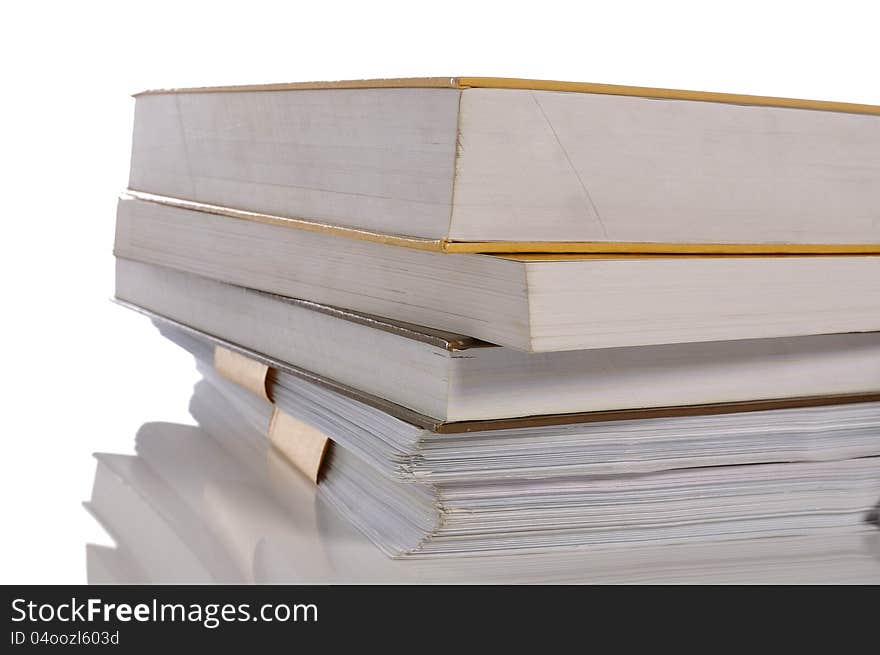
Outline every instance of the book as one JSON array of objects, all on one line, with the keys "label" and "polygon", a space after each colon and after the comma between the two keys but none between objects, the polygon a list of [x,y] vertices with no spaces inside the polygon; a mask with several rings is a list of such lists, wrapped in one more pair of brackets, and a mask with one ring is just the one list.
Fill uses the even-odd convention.
[{"label": "book", "polygon": [[[241,286],[475,337],[488,342],[525,351],[545,352],[677,343],[766,338],[880,330],[880,256],[659,256],[528,254],[502,256],[474,254],[446,255],[229,217],[125,197],[119,203],[115,249],[117,258],[173,268]],[[120,263],[117,284],[121,298],[132,292],[138,276],[132,264]]]},{"label": "book", "polygon": [[[847,437],[840,433],[828,436],[829,455],[821,461],[790,461],[798,456],[752,456],[748,465],[710,465],[713,449],[741,454],[750,451],[748,443],[716,430],[701,451],[694,442],[683,444],[680,458],[673,447],[660,448],[659,465],[645,469],[637,465],[652,459],[650,427],[641,443],[624,429],[606,432],[598,469],[577,461],[592,449],[568,433],[553,435],[570,449],[557,459],[548,438],[538,452],[518,453],[540,439],[498,431],[495,450],[479,435],[463,435],[455,444],[419,444],[428,454],[436,445],[442,454],[409,469],[405,461],[391,461],[399,467],[395,476],[373,463],[388,450],[392,436],[379,430],[355,451],[336,415],[321,424],[332,442],[316,492],[392,558],[426,558],[496,553],[530,552],[581,547],[614,547],[638,543],[659,543],[807,534],[849,529],[862,525],[880,496],[880,456],[847,452]],[[190,413],[207,433],[232,433],[236,442],[252,444],[252,449],[270,448],[273,405],[241,387],[209,376],[195,387]],[[768,445],[790,442],[789,448],[809,436],[809,427],[773,437],[767,429]],[[868,441],[877,429],[876,405],[860,436]],[[742,432],[755,431],[776,421],[766,415]],[[798,417],[787,415],[779,423],[799,424]],[[460,461],[444,460],[443,454],[460,453]]]},{"label": "book", "polygon": [[[98,454],[93,491],[86,506],[100,517],[116,546],[86,545],[87,576],[89,584],[136,584],[212,582],[239,582],[306,584],[375,583],[456,583],[463,584],[508,583],[730,583],[863,583],[880,579],[880,534],[868,525],[837,533],[710,542],[583,549],[542,553],[430,559],[389,559],[315,493],[312,485],[294,476],[280,477],[246,463],[241,452],[225,450],[236,440],[229,434],[210,435],[196,427],[166,423],[147,423],[138,430],[134,456]],[[169,502],[185,510],[193,541],[182,540],[168,511]],[[222,567],[210,566],[206,549],[188,545],[202,540],[213,544],[213,550],[228,554]],[[303,498],[306,502],[284,506],[280,497]],[[266,488],[267,477],[276,481],[275,493]],[[225,459],[229,466],[203,465]]]},{"label": "book", "polygon": [[386,237],[402,245],[454,252],[805,252],[880,251],[876,209],[880,201],[880,171],[875,154],[880,146],[880,108],[866,105],[547,81],[482,78],[434,78],[149,91],[136,96],[130,189],[181,203],[193,202],[327,227],[352,236]]},{"label": "book", "polygon": [[[416,391],[411,397],[416,400],[422,386],[435,381],[441,389],[476,388],[478,383],[469,381],[467,368],[459,373],[465,380],[458,380],[440,369],[434,378],[431,371],[417,366],[418,374],[409,379],[399,376],[394,359],[395,349],[372,347],[365,350],[376,357],[367,359],[365,369],[372,377],[360,377],[356,388],[327,377],[328,368],[318,365],[318,372],[297,367],[137,307],[150,316],[162,335],[193,354],[201,370],[213,372],[218,348],[236,352],[268,369],[264,375],[264,396],[282,404],[302,394],[329,412],[341,411],[345,421],[381,426],[378,432],[405,433],[409,425],[412,429],[410,440],[420,441],[428,436],[421,431],[442,434],[536,428],[575,424],[660,418],[695,417],[767,410],[879,402],[871,355],[851,339],[867,335],[842,335],[842,341],[822,352],[820,338],[810,338],[802,350],[789,343],[769,344],[771,349],[755,353],[762,364],[755,373],[756,377],[771,380],[767,391],[778,398],[696,404],[684,370],[676,368],[667,379],[656,380],[645,388],[644,394],[659,386],[679,395],[667,397],[671,404],[652,408],[636,382],[662,366],[646,354],[634,353],[616,360],[613,353],[603,358],[594,382],[603,388],[616,386],[618,381],[610,371],[627,368],[627,362],[646,360],[645,369],[634,370],[632,383],[627,374],[620,380],[619,392],[631,410],[608,410],[584,403],[591,390],[574,388],[569,393],[579,410],[569,413],[528,413],[529,404],[508,411],[503,418],[476,418],[491,412],[485,409],[469,418],[458,414],[439,418],[421,413],[395,401],[411,398],[402,391]],[[727,381],[738,378],[745,356],[737,352],[731,359],[697,360],[694,387],[707,384],[701,371]],[[329,339],[328,343],[298,340],[292,352],[336,353],[349,362],[344,339],[322,321],[313,336]],[[835,379],[850,385],[861,364],[866,365],[864,386],[836,387],[825,382],[814,389],[823,395],[783,396],[784,389],[795,393],[790,380]],[[512,390],[504,386],[518,371],[492,367],[492,379],[501,378],[501,382],[469,401],[487,408],[500,397],[505,401]],[[519,384],[543,398],[543,378],[524,378]],[[756,398],[759,379],[743,379],[749,397]],[[577,382],[576,372],[563,369],[559,379]],[[791,370],[791,360],[810,350],[816,359],[807,356]],[[412,339],[414,326],[391,334]],[[436,350],[430,349],[429,363],[438,359]],[[831,389],[856,393],[828,395]],[[354,342],[373,344],[365,335]],[[374,383],[377,379],[392,381],[389,385]],[[321,317],[341,318],[321,311]],[[401,352],[411,356],[411,344]],[[839,366],[831,367],[829,363],[841,359]],[[526,368],[520,375],[536,373]],[[348,321],[338,325],[348,329]],[[301,317],[300,326],[309,320]]]}]

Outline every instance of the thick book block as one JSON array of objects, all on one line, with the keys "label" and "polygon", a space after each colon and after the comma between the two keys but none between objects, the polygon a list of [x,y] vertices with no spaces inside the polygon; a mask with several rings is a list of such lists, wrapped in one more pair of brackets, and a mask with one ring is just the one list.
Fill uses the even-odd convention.
[{"label": "thick book block", "polygon": [[401,235],[438,249],[483,252],[567,251],[768,252],[880,250],[880,108],[863,105],[584,84],[466,78],[150,91],[137,96],[130,187],[135,191],[388,235]]},{"label": "thick book block", "polygon": [[129,198],[119,201],[115,252],[118,257],[172,268],[232,284],[475,337],[491,343],[536,352],[873,331],[880,330],[880,256],[733,256],[519,255],[441,254],[255,221],[244,220]]},{"label": "thick book block", "polygon": [[522,426],[522,416],[528,425],[594,420],[595,413],[734,403],[828,397],[839,403],[841,396],[873,394],[880,401],[880,333],[846,334],[530,354],[455,335],[245,289],[169,269],[119,259],[117,273],[117,298],[151,315],[174,335],[178,324],[201,342],[208,334],[219,347],[203,357],[212,358],[221,374],[240,384],[243,376],[228,376],[225,366],[217,366],[216,352],[233,348],[262,373],[255,391],[275,401],[276,384],[290,377],[279,372],[277,379],[266,372],[292,369],[334,387],[410,422],[445,431],[463,431]]}]

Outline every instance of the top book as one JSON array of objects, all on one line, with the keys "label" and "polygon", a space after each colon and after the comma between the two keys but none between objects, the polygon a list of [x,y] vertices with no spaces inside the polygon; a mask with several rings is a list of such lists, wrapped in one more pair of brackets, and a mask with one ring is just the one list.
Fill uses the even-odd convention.
[{"label": "top book", "polygon": [[420,248],[449,252],[876,253],[880,246],[880,106],[609,85],[492,78],[424,78],[146,91],[137,95],[130,184],[132,191],[239,217],[294,219],[291,224]]}]

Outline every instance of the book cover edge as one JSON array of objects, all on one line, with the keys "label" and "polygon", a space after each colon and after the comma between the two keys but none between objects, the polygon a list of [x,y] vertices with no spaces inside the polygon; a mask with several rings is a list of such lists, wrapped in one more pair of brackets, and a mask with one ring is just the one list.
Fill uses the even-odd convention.
[{"label": "book cover edge", "polygon": [[746,94],[584,82],[495,77],[461,76],[439,77],[381,78],[373,79],[213,86],[152,89],[133,94],[134,98],[150,95],[182,93],[259,92],[274,91],[391,88],[439,88],[458,89],[481,88],[510,89],[617,95],[654,99],[679,100],[741,105],[812,110],[874,115],[880,116],[880,106],[868,104],[826,100],[817,100]]}]

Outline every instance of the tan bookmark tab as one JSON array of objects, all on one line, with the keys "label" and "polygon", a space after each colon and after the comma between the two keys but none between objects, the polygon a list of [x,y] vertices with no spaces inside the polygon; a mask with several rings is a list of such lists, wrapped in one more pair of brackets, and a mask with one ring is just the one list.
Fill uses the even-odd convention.
[{"label": "tan bookmark tab", "polygon": [[275,407],[269,425],[269,438],[274,447],[278,449],[281,453],[313,482],[317,483],[322,463],[330,440],[320,431],[289,415]]},{"label": "tan bookmark tab", "polygon": [[214,357],[214,367],[221,376],[249,390],[270,402],[267,386],[269,369],[267,365],[247,357],[239,353],[220,346],[215,346]]}]

